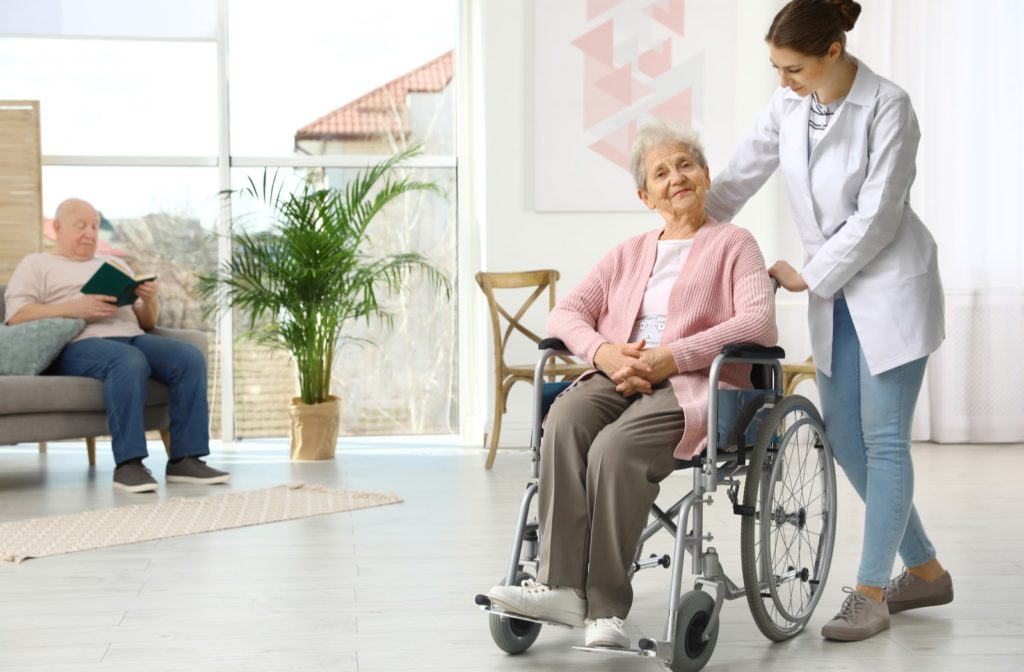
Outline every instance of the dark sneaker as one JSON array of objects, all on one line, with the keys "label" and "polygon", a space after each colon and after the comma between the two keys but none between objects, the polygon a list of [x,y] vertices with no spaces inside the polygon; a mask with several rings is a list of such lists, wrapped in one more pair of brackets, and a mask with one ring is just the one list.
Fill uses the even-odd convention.
[{"label": "dark sneaker", "polygon": [[849,587],[844,587],[842,591],[849,593],[838,614],[822,628],[822,636],[828,639],[839,641],[858,641],[866,639],[890,627],[890,619],[889,610],[884,602],[877,602]]},{"label": "dark sneaker", "polygon": [[116,467],[113,476],[113,488],[133,493],[149,492],[158,490],[158,484],[149,469],[144,466],[141,460],[132,460]]},{"label": "dark sneaker", "polygon": [[215,469],[207,465],[199,457],[189,457],[183,458],[180,462],[174,463],[168,462],[166,469],[166,482],[171,483],[215,484],[228,482],[231,477],[229,473]]},{"label": "dark sneaker", "polygon": [[885,590],[886,600],[891,614],[910,609],[946,604],[951,602],[954,596],[951,576],[948,571],[933,581],[928,581],[918,577],[905,570],[902,574],[893,579],[889,587]]}]

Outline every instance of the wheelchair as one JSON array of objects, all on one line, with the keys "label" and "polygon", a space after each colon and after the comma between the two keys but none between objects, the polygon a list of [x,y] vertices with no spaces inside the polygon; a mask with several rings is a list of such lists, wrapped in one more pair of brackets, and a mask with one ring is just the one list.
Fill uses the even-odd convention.
[{"label": "wheelchair", "polygon": [[[717,643],[720,613],[725,601],[745,597],[757,627],[770,641],[783,641],[798,635],[809,621],[825,587],[833,553],[836,519],[836,477],[831,451],[818,410],[804,396],[782,396],[782,348],[743,344],[726,345],[710,367],[707,444],[703,454],[688,460],[677,460],[676,470],[692,469],[693,489],[665,511],[653,504],[630,570],[631,579],[636,572],[658,566],[672,569],[663,639],[641,638],[634,649],[577,646],[572,648],[609,655],[642,657],[666,665],[674,672],[700,671],[709,661]],[[545,381],[545,364],[550,358],[570,354],[561,340],[548,338],[538,344],[542,352],[535,369],[530,478],[519,509],[509,561],[502,585],[517,585],[538,575],[539,528],[536,516],[530,517],[531,503],[538,490],[542,420],[556,396],[571,383]],[[725,572],[703,526],[703,510],[719,487],[724,488],[741,525],[740,544],[743,586],[738,586]],[[489,615],[490,632],[497,647],[512,655],[527,651],[545,625],[569,627],[503,611],[485,595],[476,595],[476,604]],[[753,390],[718,389],[723,366],[750,364]],[[662,528],[674,536],[674,556],[643,558],[643,544]],[[683,593],[685,560],[687,552],[692,559],[693,589]]]}]

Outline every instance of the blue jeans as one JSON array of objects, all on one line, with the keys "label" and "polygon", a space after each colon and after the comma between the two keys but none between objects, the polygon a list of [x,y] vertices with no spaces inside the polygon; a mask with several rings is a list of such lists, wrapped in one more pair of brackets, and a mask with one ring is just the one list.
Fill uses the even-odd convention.
[{"label": "blue jeans", "polygon": [[46,372],[55,375],[91,377],[102,382],[115,462],[119,465],[131,459],[144,458],[148,455],[144,430],[144,413],[150,376],[170,387],[170,431],[172,459],[188,456],[206,456],[209,452],[207,374],[204,356],[195,346],[181,341],[147,334],[134,337],[89,338],[69,343]]},{"label": "blue jeans", "polygon": [[828,377],[818,370],[817,376],[827,436],[836,459],[865,504],[864,540],[857,581],[864,586],[887,587],[897,550],[906,566],[916,566],[935,558],[935,552],[912,502],[914,483],[910,436],[913,413],[922,383],[927,356],[874,376],[870,374],[845,299],[834,303],[832,376]]}]

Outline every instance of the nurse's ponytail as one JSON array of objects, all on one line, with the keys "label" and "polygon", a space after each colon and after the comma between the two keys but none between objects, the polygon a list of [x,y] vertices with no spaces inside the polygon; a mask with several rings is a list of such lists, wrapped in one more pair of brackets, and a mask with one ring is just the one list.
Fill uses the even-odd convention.
[{"label": "nurse's ponytail", "polygon": [[852,30],[861,12],[861,5],[853,0],[792,0],[780,10],[774,19],[765,37],[766,41],[778,48],[789,49],[808,56],[824,57],[833,43],[839,42],[845,52],[845,32]]}]

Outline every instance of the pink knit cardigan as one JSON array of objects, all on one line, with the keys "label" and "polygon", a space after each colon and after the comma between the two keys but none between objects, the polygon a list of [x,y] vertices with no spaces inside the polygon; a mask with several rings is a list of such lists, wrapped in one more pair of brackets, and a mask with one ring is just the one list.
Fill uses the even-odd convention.
[{"label": "pink knit cardigan", "polygon": [[[700,454],[706,441],[709,373],[711,363],[725,344],[747,342],[770,346],[777,343],[774,296],[762,254],[753,236],[746,229],[709,219],[699,231],[682,270],[670,292],[662,344],[671,348],[679,372],[669,378],[685,419],[684,433],[673,454],[682,460]],[[562,339],[570,350],[593,366],[595,353],[603,343],[628,343],[656,258],[657,242],[663,228],[625,240],[605,256],[573,291],[564,297],[550,314],[547,324],[548,335]],[[722,388],[750,388],[749,366],[724,366],[721,378]],[[579,380],[596,373],[592,369]]]}]

